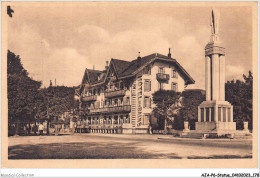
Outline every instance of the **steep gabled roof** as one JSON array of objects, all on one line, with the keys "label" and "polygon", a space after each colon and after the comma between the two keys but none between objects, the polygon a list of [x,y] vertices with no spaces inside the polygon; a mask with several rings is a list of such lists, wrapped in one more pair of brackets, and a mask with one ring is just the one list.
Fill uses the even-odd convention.
[{"label": "steep gabled roof", "polygon": [[126,76],[131,75],[138,69],[143,66],[147,64],[151,61],[151,59],[155,58],[155,53],[150,55],[140,58],[142,59],[140,59],[140,63],[138,66],[138,59],[136,59],[130,62],[128,67],[120,74],[120,77],[122,77]]},{"label": "steep gabled roof", "polygon": [[[103,83],[105,81],[108,74],[111,69],[115,71],[117,78],[121,78],[130,77],[135,75],[145,67],[149,64],[155,61],[161,61],[173,63],[178,71],[183,77],[185,81],[185,84],[192,84],[196,82],[194,80],[187,72],[176,60],[177,59],[170,58],[167,56],[158,53],[154,53],[147,56],[137,59],[131,61],[127,61],[116,59],[111,59],[110,65],[108,70],[100,71],[96,70],[86,69],[85,74],[82,81],[82,84],[85,84],[87,82],[92,85],[93,84]],[[102,75],[101,79],[99,76],[102,74]]]},{"label": "steep gabled roof", "polygon": [[87,83],[91,84],[99,80],[98,79],[99,76],[103,71],[88,69],[86,69],[83,77],[82,84],[86,84]]},{"label": "steep gabled roof", "polygon": [[132,62],[116,59],[111,59],[111,63],[114,65],[117,75],[119,75],[127,69],[131,63]]}]

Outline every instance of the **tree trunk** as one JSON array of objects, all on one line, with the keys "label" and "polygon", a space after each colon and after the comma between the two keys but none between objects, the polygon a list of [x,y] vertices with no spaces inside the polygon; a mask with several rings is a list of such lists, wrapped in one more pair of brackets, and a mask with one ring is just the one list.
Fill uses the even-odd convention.
[{"label": "tree trunk", "polygon": [[15,135],[19,135],[20,131],[20,121],[18,120],[15,125],[16,125],[15,131]]},{"label": "tree trunk", "polygon": [[164,134],[167,134],[168,130],[167,132],[167,118],[165,117],[164,130]]},{"label": "tree trunk", "polygon": [[49,135],[49,128],[50,122],[48,118],[47,123],[47,135]]}]

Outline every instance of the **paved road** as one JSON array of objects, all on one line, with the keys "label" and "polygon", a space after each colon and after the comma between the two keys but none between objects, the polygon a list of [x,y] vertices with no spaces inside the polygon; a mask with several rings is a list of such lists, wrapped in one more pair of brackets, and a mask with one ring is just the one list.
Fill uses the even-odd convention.
[{"label": "paved road", "polygon": [[101,134],[76,134],[74,135],[50,136],[27,136],[9,137],[9,150],[8,155],[9,159],[118,159],[130,158],[149,159],[161,159],[165,158],[170,159],[179,159],[186,158],[190,159],[237,158],[252,158],[252,139],[198,139],[176,138],[171,136],[157,135],[123,135]]}]

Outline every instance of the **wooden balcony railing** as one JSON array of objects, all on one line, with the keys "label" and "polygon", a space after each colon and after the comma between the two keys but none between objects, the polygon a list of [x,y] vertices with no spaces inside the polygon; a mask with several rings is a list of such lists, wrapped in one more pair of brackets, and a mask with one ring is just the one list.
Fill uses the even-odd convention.
[{"label": "wooden balcony railing", "polygon": [[113,113],[126,112],[130,112],[131,110],[131,106],[129,105],[125,105],[121,106],[117,106],[111,107],[100,108],[90,109],[89,112],[90,114],[105,113]]},{"label": "wooden balcony railing", "polygon": [[157,76],[157,80],[169,80],[169,74],[159,73],[157,73],[156,78]]},{"label": "wooden balcony railing", "polygon": [[97,96],[95,95],[91,95],[93,96],[82,96],[82,101],[96,101],[97,100]]},{"label": "wooden balcony railing", "polygon": [[114,91],[108,91],[104,93],[105,95],[105,97],[110,98],[120,96],[124,96],[126,92],[126,90],[118,90]]}]

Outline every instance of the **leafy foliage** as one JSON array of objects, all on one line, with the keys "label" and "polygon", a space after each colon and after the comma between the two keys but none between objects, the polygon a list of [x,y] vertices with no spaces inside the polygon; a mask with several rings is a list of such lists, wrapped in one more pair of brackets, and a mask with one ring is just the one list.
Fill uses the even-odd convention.
[{"label": "leafy foliage", "polygon": [[160,90],[153,93],[153,101],[156,106],[153,110],[154,115],[159,119],[164,121],[164,131],[167,132],[167,126],[168,122],[174,122],[173,119],[178,116],[180,108],[182,107],[181,100],[181,93],[170,90]]},{"label": "leafy foliage", "polygon": [[230,102],[233,106],[233,114],[234,121],[238,122],[237,123],[237,129],[243,129],[243,122],[248,120],[249,124],[249,129],[252,129],[252,121],[253,123],[252,116],[252,98],[253,80],[253,76],[251,71],[249,71],[248,76],[244,75],[243,74],[244,80],[245,81],[236,80],[236,83],[234,80],[230,81],[227,82],[225,87],[226,91],[226,100]]},{"label": "leafy foliage", "polygon": [[38,104],[38,108],[37,117],[40,118],[44,118],[48,119],[53,117],[57,117],[65,112],[70,111],[70,110],[75,108],[77,104],[75,103],[74,98],[74,87],[58,86],[54,86],[56,87],[51,87],[40,89],[41,97]]},{"label": "leafy foliage", "polygon": [[180,112],[180,117],[183,124],[183,121],[189,121],[190,127],[191,130],[195,129],[195,122],[199,121],[198,120],[198,106],[202,103],[200,102],[205,101],[205,92],[202,90],[187,90],[182,92],[183,100],[183,107]]},{"label": "leafy foliage", "polygon": [[38,92],[41,85],[41,82],[33,80],[28,76],[28,72],[24,69],[21,63],[20,57],[15,55],[15,54],[8,50],[7,59],[7,76],[8,98],[8,116],[9,122],[26,121],[31,120],[33,119],[36,111],[36,102],[35,102],[38,98],[39,97]]}]

